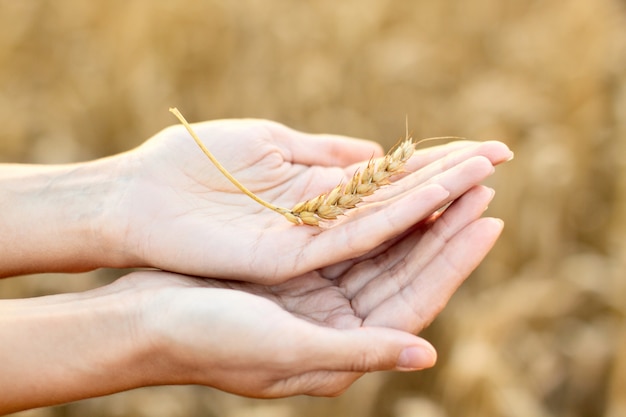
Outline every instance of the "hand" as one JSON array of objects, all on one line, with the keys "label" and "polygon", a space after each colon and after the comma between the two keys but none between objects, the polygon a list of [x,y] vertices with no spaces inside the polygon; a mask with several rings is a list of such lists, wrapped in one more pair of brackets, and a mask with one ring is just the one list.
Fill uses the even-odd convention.
[{"label": "hand", "polygon": [[362,257],[293,278],[279,285],[269,286],[241,282],[195,278],[160,272],[140,272],[126,276],[127,284],[150,290],[141,316],[160,358],[169,364],[160,374],[166,376],[157,383],[188,383],[208,385],[237,394],[255,397],[278,397],[301,394],[330,396],[341,393],[364,372],[391,369],[415,370],[433,366],[435,359],[434,349],[425,341],[410,334],[419,332],[433,320],[460,284],[483,258],[496,240],[503,225],[498,219],[478,219],[493,195],[488,188],[475,187],[452,205],[437,221],[417,227],[379,249]]},{"label": "hand", "polygon": [[[402,233],[483,180],[493,172],[493,165],[508,159],[512,153],[499,142],[476,143],[466,142],[432,148],[418,153],[406,166],[413,173],[380,190],[365,204],[326,227],[295,226],[276,213],[262,207],[237,190],[206,158],[182,126],[175,126],[160,133],[140,147],[116,159],[123,168],[118,193],[108,201],[110,220],[102,224],[120,252],[131,254],[136,263],[125,266],[148,266],[193,275],[240,279],[265,284],[279,283],[292,276],[362,255]],[[229,120],[196,124],[194,129],[221,163],[243,184],[266,200],[290,208],[296,203],[330,190],[341,181],[345,181],[370,158],[382,154],[379,146],[371,142],[326,135],[308,135],[268,121],[248,120]],[[374,204],[384,199],[386,204]]]},{"label": "hand", "polygon": [[499,220],[479,217],[493,195],[489,189],[477,185],[457,200],[437,219],[421,223],[363,256],[294,277],[278,285],[270,286],[234,281],[196,278],[158,271],[134,272],[107,286],[81,293],[0,301],[0,356],[6,358],[0,380],[0,414],[118,392],[142,386],[169,384],[203,384],[238,394],[256,397],[277,397],[300,394],[329,396],[341,393],[364,372],[389,369],[414,370],[432,366],[437,355],[427,341],[412,335],[429,324],[444,306],[455,290],[491,248],[503,226]]}]

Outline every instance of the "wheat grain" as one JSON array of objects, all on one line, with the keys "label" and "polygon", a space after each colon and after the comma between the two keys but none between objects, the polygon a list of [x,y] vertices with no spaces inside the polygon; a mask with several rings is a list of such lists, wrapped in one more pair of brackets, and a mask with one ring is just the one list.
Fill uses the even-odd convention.
[{"label": "wheat grain", "polygon": [[380,160],[370,160],[363,171],[357,171],[346,184],[339,184],[331,192],[297,204],[291,209],[291,213],[300,219],[306,225],[318,225],[321,220],[335,220],[338,216],[343,215],[346,211],[355,207],[362,202],[364,197],[371,195],[381,187],[390,184],[390,177],[403,172],[406,163],[415,151],[415,144],[411,137],[407,134],[406,138]]},{"label": "wheat grain", "polygon": [[204,153],[223,175],[245,194],[260,204],[282,215],[292,223],[318,226],[322,220],[334,220],[363,201],[363,198],[371,195],[381,187],[391,183],[391,177],[403,172],[406,163],[414,153],[417,145],[425,141],[444,139],[462,139],[457,137],[441,137],[424,139],[416,143],[408,133],[408,122],[406,136],[398,145],[390,150],[384,157],[377,160],[371,159],[363,171],[357,171],[347,183],[340,183],[329,192],[296,204],[291,210],[277,206],[262,199],[244,186],[225,169],[204,145],[177,108],[169,108],[171,112],[179,119]]}]

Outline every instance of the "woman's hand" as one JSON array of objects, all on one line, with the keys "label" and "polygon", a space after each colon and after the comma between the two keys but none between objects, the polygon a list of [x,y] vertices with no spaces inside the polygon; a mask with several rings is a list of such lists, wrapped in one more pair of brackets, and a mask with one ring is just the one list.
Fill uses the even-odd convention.
[{"label": "woman's hand", "polygon": [[0,413],[61,403],[151,385],[176,384],[201,384],[242,395],[267,398],[303,394],[328,396],[340,393],[365,372],[384,370],[416,370],[432,366],[437,358],[434,348],[415,334],[428,325],[445,305],[455,290],[485,256],[498,237],[503,224],[497,219],[479,218],[493,195],[490,189],[478,186],[465,193],[438,217],[420,224],[362,256],[293,277],[278,285],[265,285],[220,279],[197,278],[158,271],[133,272],[108,286],[77,294],[63,294],[29,299],[0,301],[0,357],[5,359],[0,379]]},{"label": "woman's hand", "polygon": [[456,202],[436,222],[415,228],[384,247],[356,259],[292,278],[281,284],[270,286],[232,281],[194,278],[159,272],[142,272],[126,277],[138,287],[150,287],[153,291],[143,311],[144,322],[162,357],[170,359],[165,375],[175,378],[162,383],[189,383],[209,385],[236,394],[257,397],[277,397],[300,394],[329,396],[341,393],[364,372],[393,369],[414,370],[430,367],[435,363],[434,349],[423,340],[411,335],[419,332],[435,318],[461,283],[484,257],[499,235],[503,224],[498,219],[478,219],[493,195],[488,188],[476,187]]},{"label": "woman's hand", "polygon": [[[140,147],[114,160],[123,179],[107,203],[108,220],[102,223],[103,232],[120,253],[126,253],[133,261],[125,266],[149,266],[185,274],[237,279],[266,284],[280,283],[292,276],[363,255],[429,217],[434,212],[478,184],[493,172],[493,166],[510,158],[511,152],[500,142],[462,142],[421,150],[406,165],[411,173],[380,190],[365,203],[338,220],[321,227],[295,226],[276,213],[257,204],[234,187],[209,161],[181,125],[164,130]],[[286,207],[328,191],[341,182],[345,182],[373,156],[380,156],[382,152],[376,143],[336,136],[303,134],[273,122],[258,120],[225,120],[195,124],[194,129],[217,158],[241,183],[267,201]]]}]

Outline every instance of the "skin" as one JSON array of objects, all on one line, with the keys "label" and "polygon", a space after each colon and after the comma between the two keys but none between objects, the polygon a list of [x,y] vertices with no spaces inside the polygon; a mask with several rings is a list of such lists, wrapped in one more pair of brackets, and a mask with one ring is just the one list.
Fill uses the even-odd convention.
[{"label": "skin", "polygon": [[[39,272],[83,271],[103,267],[151,267],[193,275],[214,276],[267,284],[283,282],[293,276],[362,255],[402,233],[492,174],[495,166],[513,155],[504,144],[497,142],[460,142],[418,153],[406,166],[410,173],[372,196],[367,204],[325,227],[294,227],[281,216],[257,204],[234,188],[209,162],[182,126],[174,126],[159,133],[137,149],[105,159],[70,165],[48,166],[0,165],[0,207],[4,215],[0,222],[0,245],[7,255],[0,260],[0,277]],[[372,142],[328,135],[311,135],[295,131],[276,123],[258,120],[225,120],[196,124],[194,129],[225,167],[252,191],[275,204],[290,207],[297,202],[330,190],[341,181],[345,181],[373,155],[383,155],[380,147]]]},{"label": "skin", "polygon": [[[0,354],[4,365],[0,378],[0,413],[66,402],[150,385],[201,384],[245,396],[271,398],[302,394],[330,396],[339,394],[366,371],[389,370],[413,371],[433,366],[437,358],[433,346],[416,335],[434,319],[460,285],[491,249],[503,227],[501,220],[481,217],[494,192],[479,184],[513,154],[500,142],[462,142],[419,151],[407,165],[407,174],[338,221],[321,228],[291,225],[283,218],[233,191],[179,126],[163,131],[135,150],[98,161],[53,167],[0,165],[0,247],[5,255],[0,260],[0,273],[4,276],[46,271],[80,271],[105,266],[159,268],[132,273],[107,286],[82,293],[0,301]],[[220,161],[245,185],[269,201],[287,206],[332,188],[381,151],[371,142],[326,135],[307,135],[268,121],[221,121],[199,124],[194,127]]]},{"label": "skin", "polygon": [[296,277],[275,286],[235,281],[192,277],[158,271],[143,271],[130,274],[105,287],[78,294],[65,294],[22,300],[4,300],[0,305],[0,326],[4,343],[0,345],[0,357],[6,358],[0,378],[0,412],[4,413],[112,393],[147,385],[178,384],[202,384],[245,396],[271,398],[300,394],[331,396],[340,394],[364,373],[380,370],[418,370],[434,365],[437,353],[425,340],[413,335],[428,325],[445,305],[456,289],[491,248],[502,228],[500,220],[479,217],[494,193],[485,187],[475,187],[456,202],[436,222],[411,229],[382,250],[378,249],[359,258]]}]

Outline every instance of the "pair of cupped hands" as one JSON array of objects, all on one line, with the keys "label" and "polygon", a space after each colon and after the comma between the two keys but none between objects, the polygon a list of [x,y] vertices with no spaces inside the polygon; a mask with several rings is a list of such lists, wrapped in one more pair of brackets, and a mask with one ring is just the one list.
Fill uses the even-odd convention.
[{"label": "pair of cupped hands", "polygon": [[[197,383],[252,397],[278,397],[299,394],[338,395],[365,372],[381,370],[417,370],[434,366],[436,350],[417,334],[434,320],[456,290],[488,253],[502,230],[502,220],[481,217],[495,193],[481,183],[494,172],[494,166],[510,159],[513,155],[503,143],[462,141],[418,150],[408,162],[403,173],[346,215],[318,227],[293,225],[277,213],[264,208],[236,189],[208,160],[181,125],[167,128],[134,150],[114,157],[119,175],[115,222],[103,234],[118,237],[118,252],[134,259],[126,264],[154,268],[131,273],[110,285],[120,291],[137,291],[143,332],[146,328],[156,344],[167,346],[168,358],[173,358],[170,383]],[[332,135],[302,133],[273,122],[261,120],[225,120],[193,124],[194,129],[214,155],[241,183],[267,201],[286,207],[326,192],[349,179],[371,159],[384,155],[380,146],[374,142]]]}]

